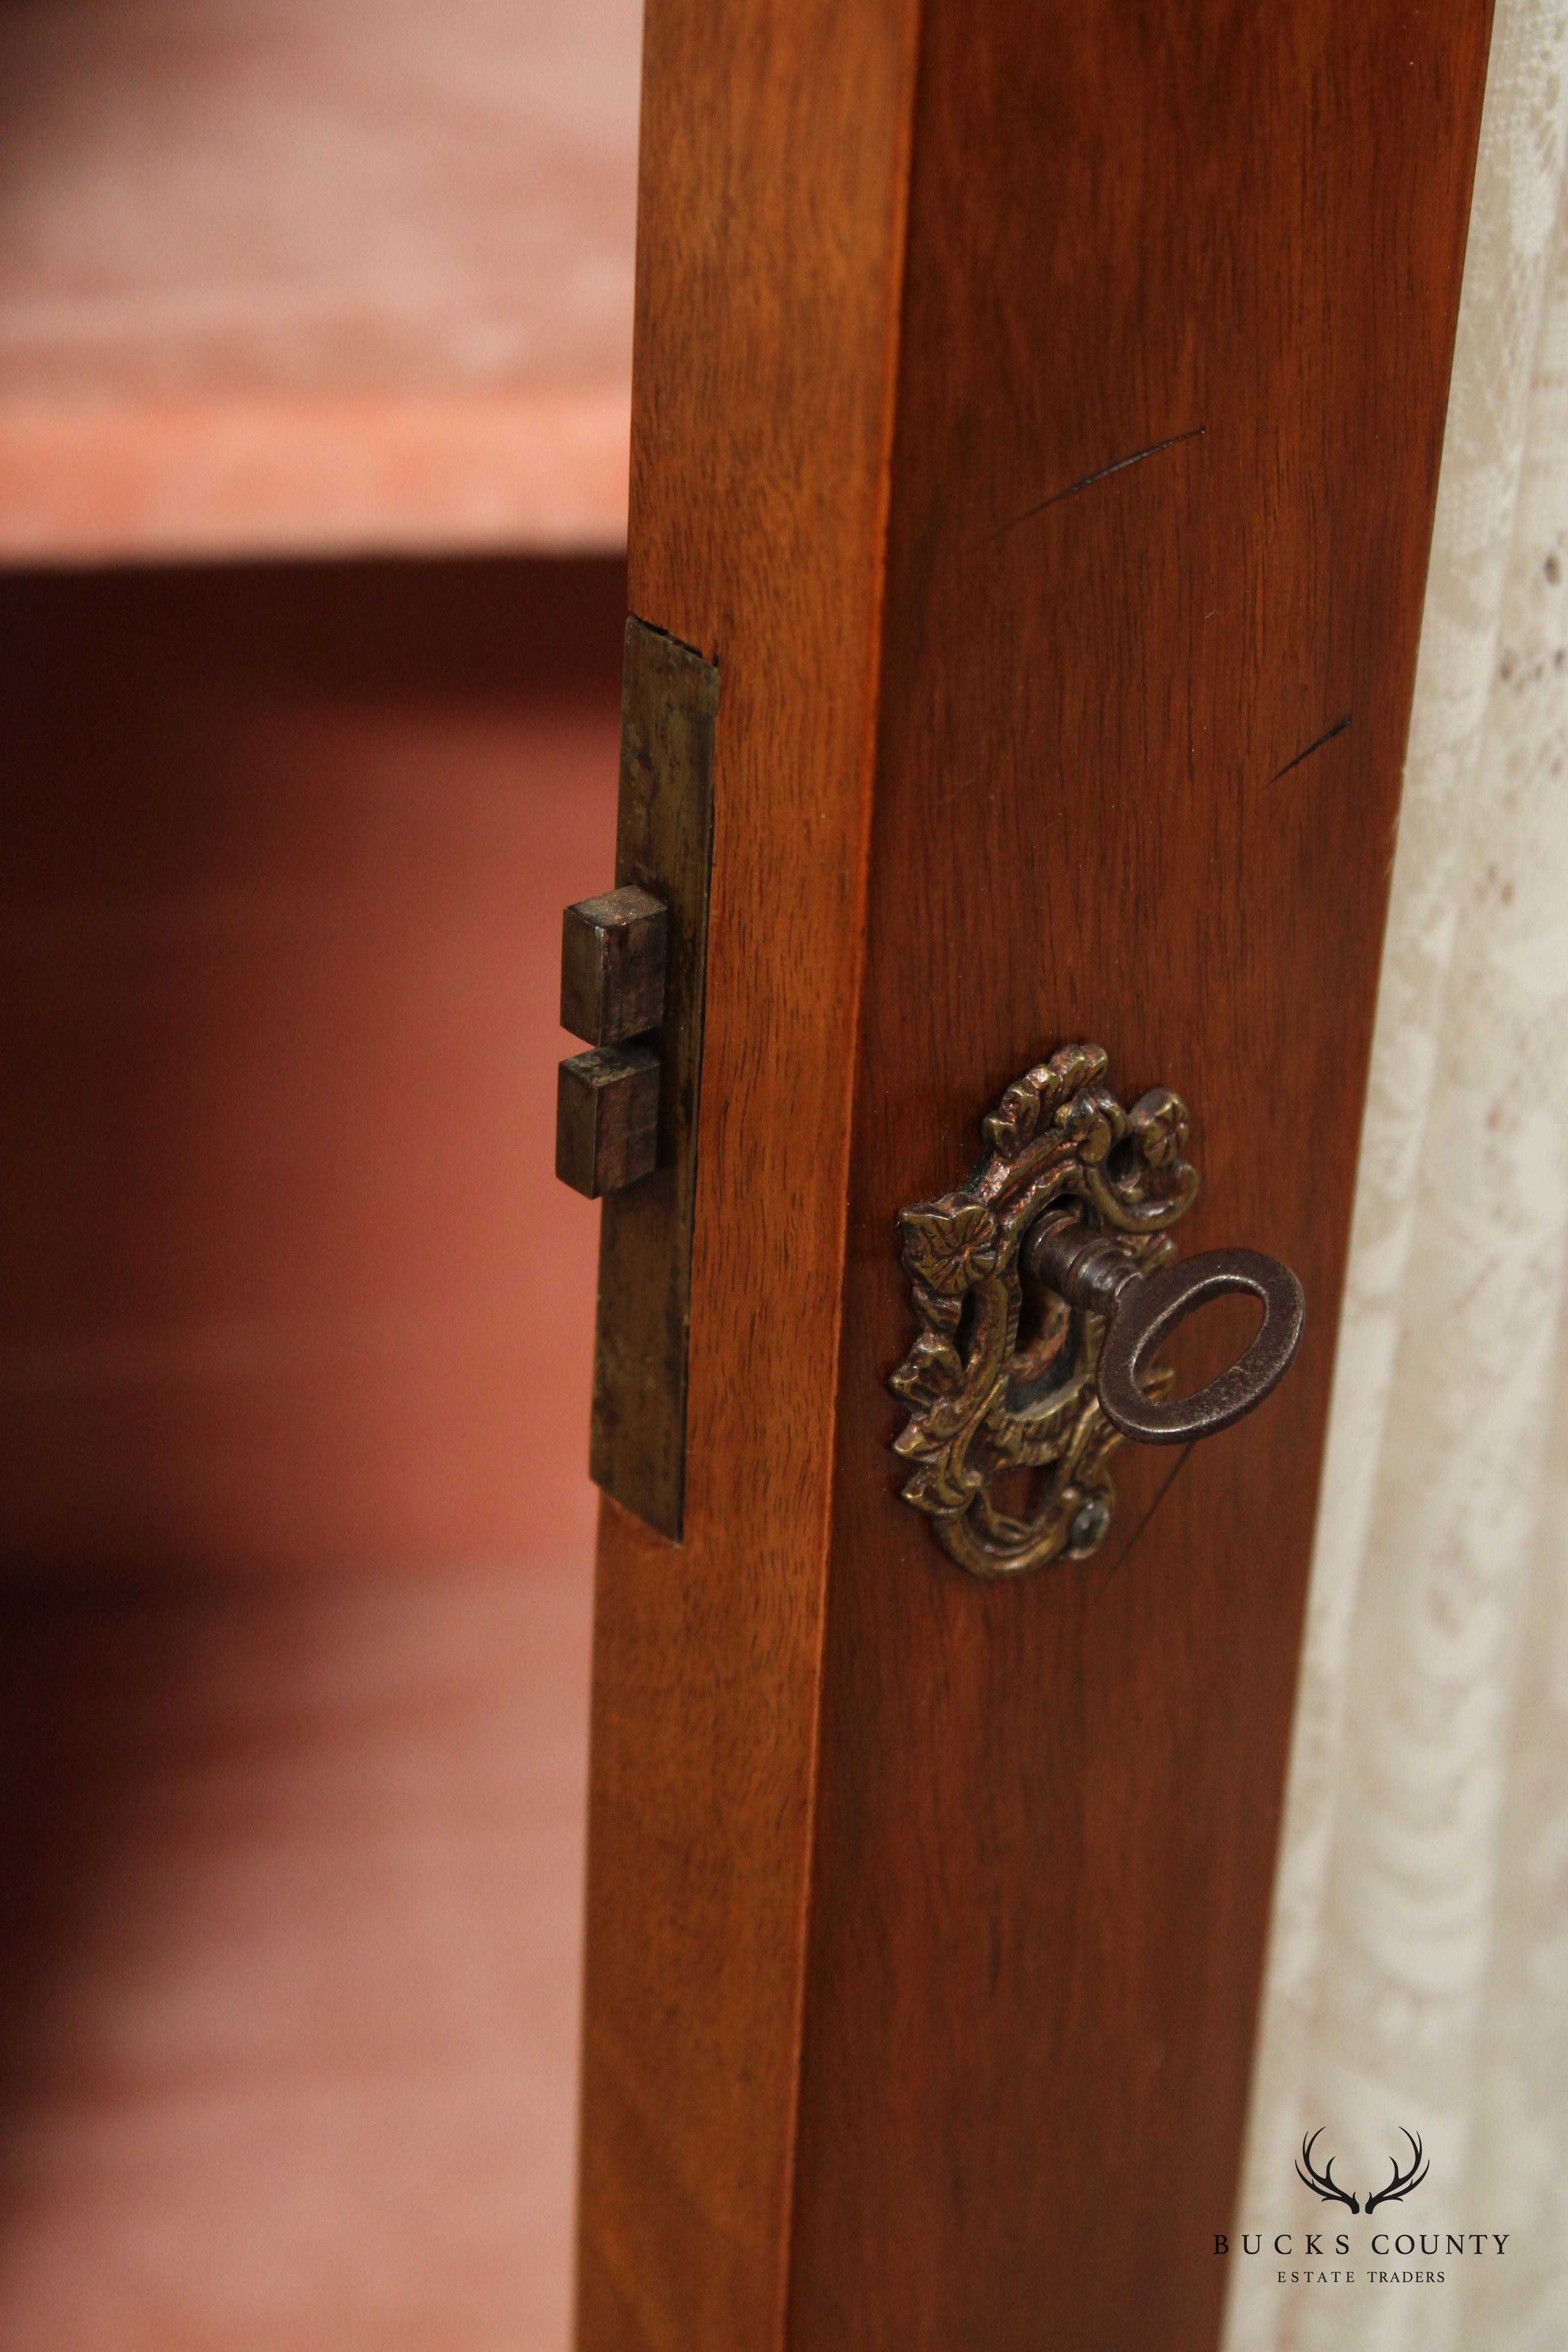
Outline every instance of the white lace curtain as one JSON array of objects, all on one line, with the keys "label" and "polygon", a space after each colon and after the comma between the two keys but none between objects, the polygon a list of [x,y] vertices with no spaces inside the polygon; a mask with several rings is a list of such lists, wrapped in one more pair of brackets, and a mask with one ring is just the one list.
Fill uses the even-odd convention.
[{"label": "white lace curtain", "polygon": [[1568,1213],[1568,241],[1563,227],[1568,21],[1565,0],[1499,0],[1397,854],[1240,2221],[1271,2233],[1347,2221],[1295,2185],[1292,2162],[1304,2133],[1320,2126],[1352,2181],[1383,2181],[1406,2126],[1422,2137],[1431,2172],[1395,2228],[1507,2235],[1506,2252],[1445,2260],[1443,2286],[1280,2285],[1278,2263],[1232,2259],[1226,2352],[1563,2352],[1568,2346],[1568,1384],[1563,1337]]}]

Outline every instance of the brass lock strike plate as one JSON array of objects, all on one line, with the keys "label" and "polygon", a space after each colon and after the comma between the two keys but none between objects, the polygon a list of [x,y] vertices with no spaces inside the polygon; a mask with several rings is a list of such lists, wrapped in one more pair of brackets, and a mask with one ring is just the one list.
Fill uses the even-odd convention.
[{"label": "brass lock strike plate", "polygon": [[[1107,1083],[1108,1055],[1100,1045],[1065,1046],[1012,1085],[982,1126],[990,1152],[959,1190],[900,1212],[900,1239],[921,1332],[889,1384],[910,1409],[894,1449],[912,1466],[901,1495],[928,1517],[949,1556],[974,1574],[994,1578],[1093,1554],[1105,1539],[1115,1506],[1110,1460],[1124,1435],[1152,1443],[1189,1442],[1229,1425],[1268,1396],[1291,1363],[1305,1315],[1300,1284],[1286,1266],[1252,1250],[1214,1251],[1179,1266],[1171,1231],[1196,1197],[1198,1172],[1184,1157],[1189,1117],[1180,1097],[1158,1087],[1125,1108]],[[1194,1396],[1166,1402],[1174,1375],[1147,1360],[1175,1325],[1209,1297],[1238,1289],[1263,1302],[1264,1322],[1238,1360]],[[1003,1508],[1000,1490],[1026,1472],[1034,1491],[1024,1517]]]},{"label": "brass lock strike plate", "polygon": [[581,1192],[603,1199],[589,1473],[603,1489],[676,1541],[683,1531],[690,1278],[713,813],[713,752],[720,673],[700,653],[633,616],[626,625],[615,890],[567,909],[563,930],[563,1022],[593,1047],[561,1066],[558,1097],[557,1172]]}]

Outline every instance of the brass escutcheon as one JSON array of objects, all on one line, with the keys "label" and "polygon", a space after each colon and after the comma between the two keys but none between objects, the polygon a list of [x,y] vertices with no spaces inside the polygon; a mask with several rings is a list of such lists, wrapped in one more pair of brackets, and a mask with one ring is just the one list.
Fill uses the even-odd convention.
[{"label": "brass escutcheon", "polygon": [[[985,1578],[1016,1574],[1058,1558],[1086,1559],[1104,1543],[1115,1505],[1109,1461],[1123,1437],[1157,1444],[1188,1443],[1229,1426],[1269,1394],[1292,1362],[1305,1321],[1300,1283],[1281,1262],[1252,1250],[1216,1250],[1180,1265],[1171,1231],[1196,1197],[1198,1172],[1184,1156],[1189,1123],[1184,1103],[1167,1088],[1152,1089],[1126,1109],[1106,1084],[1108,1055],[1098,1045],[1067,1045],[1011,1086],[982,1126],[990,1151],[959,1190],[902,1210],[898,1223],[921,1332],[889,1384],[910,1409],[894,1449],[913,1466],[901,1490],[959,1566]],[[1262,1301],[1263,1323],[1240,1358],[1194,1395],[1170,1400],[1173,1371],[1150,1360],[1175,1326],[1212,1297],[1242,1290]],[[994,1489],[1015,1472],[1036,1473],[1027,1517],[1003,1510]]]}]

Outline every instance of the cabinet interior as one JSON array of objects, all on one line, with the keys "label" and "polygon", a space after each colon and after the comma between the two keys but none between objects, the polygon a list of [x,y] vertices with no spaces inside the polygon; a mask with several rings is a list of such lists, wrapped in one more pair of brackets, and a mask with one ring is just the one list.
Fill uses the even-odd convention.
[{"label": "cabinet interior", "polygon": [[640,5],[626,0],[16,0],[0,18],[0,649],[5,674],[1,1182],[9,1246],[0,1255],[0,1762],[8,1927],[0,1942],[0,2340],[14,2351],[565,2352],[568,2323],[594,1491],[584,1476],[597,1213],[552,1176],[559,910],[611,875],[619,698]]},{"label": "cabinet interior", "polygon": [[631,0],[15,0],[0,15],[0,562],[482,548],[615,549],[624,540],[640,7]]}]

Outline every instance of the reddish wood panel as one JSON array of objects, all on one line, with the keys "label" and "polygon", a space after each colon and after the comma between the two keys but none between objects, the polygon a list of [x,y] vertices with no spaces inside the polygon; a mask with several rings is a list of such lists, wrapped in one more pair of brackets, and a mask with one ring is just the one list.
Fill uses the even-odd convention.
[{"label": "reddish wood panel", "polygon": [[589,1614],[586,1565],[324,1581],[9,1592],[0,1602],[0,1845],[6,1898],[0,1949],[0,2342],[18,2352],[560,2352],[568,2342]]},{"label": "reddish wood panel", "polygon": [[[1202,2352],[1215,2341],[1488,36],[1486,9],[926,0],[914,138],[858,1079],[789,2342],[793,2352]],[[1103,1559],[988,1587],[950,1566],[899,1497],[888,1444],[902,1416],[882,1386],[912,1328],[893,1236],[900,1204],[944,1191],[979,1149],[978,1117],[1043,1051],[1080,1036],[1103,1043],[1125,1099],[1157,1081],[1194,1109],[1200,1203],[1183,1246],[1258,1245],[1300,1271],[1310,1303],[1303,1359],[1254,1419],[1197,1450],[1124,1563]],[[1169,1459],[1126,1462],[1121,1526],[1129,1531]]]},{"label": "reddish wood panel", "polygon": [[906,0],[654,0],[647,16],[632,470],[631,608],[720,664],[711,909],[699,1151],[685,1544],[678,1549],[609,1504],[602,1516],[592,1773],[580,2335],[592,2352],[738,2352],[775,2340],[784,2289],[847,1160],[853,1015],[861,948],[867,796],[913,12]]},{"label": "reddish wood panel", "polygon": [[560,908],[610,876],[625,571],[605,564],[374,565],[0,581],[6,679],[5,879],[0,905],[5,1122],[0,1633],[0,1801],[6,1925],[0,1945],[0,2338],[18,2352],[428,2347],[437,2352],[561,2352],[567,2336],[587,1685],[588,1408],[596,1219],[552,1179]]},{"label": "reddish wood panel", "polygon": [[[1213,2346],[1221,2283],[1209,2252],[1234,2186],[1337,1299],[1485,58],[1485,7],[1370,9],[926,2],[915,93],[899,12],[654,0],[647,37],[631,560],[633,609],[720,660],[719,789],[693,1327],[689,1542],[677,1551],[609,1508],[601,1532],[587,1988],[582,2342],[585,2352],[805,2352]],[[892,1221],[970,1164],[981,1112],[1044,1050],[1079,1035],[1102,1039],[1129,1093],[1164,1079],[1190,1097],[1206,1191],[1188,1244],[1246,1242],[1296,1262],[1312,1302],[1307,1356],[1262,1415],[1194,1456],[1139,1536],[1164,1458],[1125,1463],[1121,1529],[1098,1562],[995,1589],[964,1580],[897,1496],[887,1378],[910,1336]],[[861,713],[877,730],[868,898],[862,885]],[[885,521],[887,306],[899,300],[900,334]],[[836,1085],[854,1056],[852,1129]]]},{"label": "reddish wood panel", "polygon": [[639,0],[342,0],[331,10],[292,0],[16,0],[0,16],[0,68],[6,165],[0,189],[0,555],[20,561],[466,547],[620,548],[626,526]]},{"label": "reddish wood panel", "polygon": [[557,1028],[561,906],[608,883],[612,866],[625,572],[610,562],[350,567],[10,579],[0,583],[6,694],[5,872],[0,904],[5,1121],[0,1188],[10,1246],[0,1279],[0,1559],[31,1569],[189,1574],[586,1555],[594,1520],[586,1464],[597,1214],[553,1178],[555,1065],[576,1044]]},{"label": "reddish wood panel", "polygon": [[210,561],[258,556],[448,553],[493,549],[505,552],[619,552],[625,541],[629,394],[620,378],[602,386],[437,394],[417,392],[230,394],[202,399],[0,398],[0,560],[18,563],[75,564],[140,561]]}]

